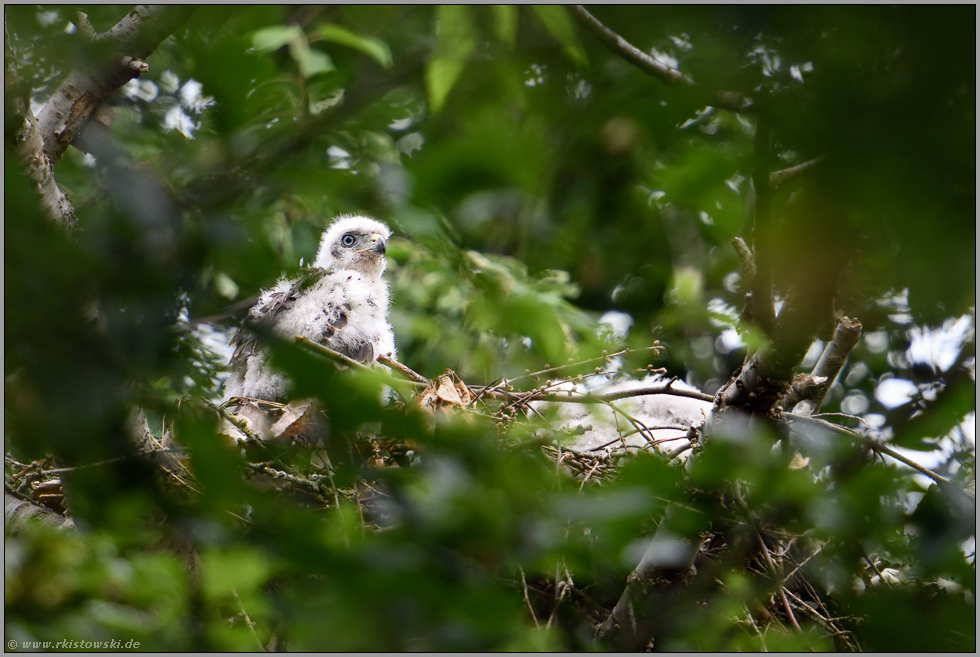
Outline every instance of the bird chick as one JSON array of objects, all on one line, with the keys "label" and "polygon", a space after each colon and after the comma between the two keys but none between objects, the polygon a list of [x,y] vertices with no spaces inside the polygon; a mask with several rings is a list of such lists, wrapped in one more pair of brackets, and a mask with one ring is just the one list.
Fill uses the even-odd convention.
[{"label": "bird chick", "polygon": [[323,233],[313,267],[299,279],[281,279],[272,289],[264,290],[233,340],[232,373],[225,387],[225,399],[244,397],[280,402],[288,397],[289,381],[269,364],[269,353],[260,345],[255,329],[265,329],[286,340],[301,335],[363,363],[373,362],[380,354],[395,357],[394,335],[388,320],[389,290],[382,276],[386,268],[385,251],[391,231],[384,223],[367,217],[341,215]]}]

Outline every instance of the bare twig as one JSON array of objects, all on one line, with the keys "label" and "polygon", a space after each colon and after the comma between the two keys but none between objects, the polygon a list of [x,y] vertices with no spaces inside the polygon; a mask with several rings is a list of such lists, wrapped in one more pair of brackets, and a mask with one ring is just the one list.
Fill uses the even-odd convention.
[{"label": "bare twig", "polygon": [[236,587],[232,587],[232,592],[241,610],[241,613],[252,635],[255,639],[259,646],[259,652],[265,652],[265,650],[255,631],[255,624],[250,618],[240,598]]},{"label": "bare twig", "polygon": [[529,599],[528,593],[528,589],[523,569],[519,566],[524,600],[529,610],[536,627],[540,630],[540,625]]},{"label": "bare twig", "polygon": [[802,632],[802,629],[796,619],[787,599],[785,590],[784,581],[780,576],[777,568],[761,535],[757,533],[757,539],[766,562],[777,585],[781,601],[792,625],[797,631]]},{"label": "bare twig", "polygon": [[245,435],[248,440],[258,443],[263,442],[261,438],[250,429],[245,421],[232,415],[223,405],[219,406],[214,404],[208,400],[201,400],[205,405],[234,426]]},{"label": "bare twig", "polygon": [[938,483],[948,485],[954,485],[951,480],[915,462],[883,444],[879,441],[851,429],[815,418],[791,413],[784,413],[783,417],[789,421],[815,425],[832,432],[859,439],[869,445],[876,453],[885,454],[897,460],[932,479]]},{"label": "bare twig", "polygon": [[370,370],[367,366],[350,358],[345,355],[308,338],[299,334],[295,334],[295,340],[297,344],[315,353],[325,356],[331,360],[354,370],[366,371]]},{"label": "bare twig", "polygon": [[878,577],[879,581],[885,585],[886,587],[891,588],[892,584],[887,580],[880,570],[877,565],[862,549],[862,556]]},{"label": "bare twig", "polygon": [[548,376],[555,374],[564,370],[588,366],[594,363],[609,363],[613,358],[638,352],[653,351],[655,355],[659,354],[662,347],[656,340],[652,346],[636,349],[627,348],[611,354],[604,351],[601,356],[581,361],[567,363],[567,364],[548,368],[535,372],[528,372],[525,374],[506,381],[507,384],[512,384],[517,381],[528,378],[532,378],[538,380],[543,376]]},{"label": "bare twig", "polygon": [[584,488],[584,487],[587,482],[595,472],[600,465],[601,461],[597,460],[596,461],[590,470],[587,474],[583,479],[580,485],[579,491],[581,492]]},{"label": "bare twig", "polygon": [[430,385],[430,380],[401,363],[390,357],[382,354],[377,357],[377,361],[390,368],[398,371],[415,382],[427,385]]},{"label": "bare twig", "polygon": [[[494,391],[489,391],[484,394],[493,398],[511,402],[522,402],[536,401],[589,404],[605,403],[626,398],[661,394],[689,398],[709,402],[714,400],[714,396],[694,390],[681,390],[666,385],[655,387],[646,387],[595,395],[576,391],[564,391],[556,393],[541,393],[537,391],[524,392]],[[471,386],[474,392],[486,390],[478,386]]]},{"label": "bare twig", "polygon": [[[571,5],[570,9],[579,21],[594,33],[618,55],[647,74],[668,83],[678,83],[691,86],[697,86],[693,80],[679,71],[653,58],[631,44],[621,36],[604,25],[581,5]],[[707,100],[712,106],[736,112],[746,113],[753,110],[753,104],[751,100],[739,94],[731,92],[721,92],[711,95]]]},{"label": "bare twig", "polygon": [[792,167],[771,173],[769,177],[769,182],[770,188],[774,190],[806,174],[821,164],[826,160],[826,156],[821,156],[816,158]]},{"label": "bare twig", "polygon": [[305,489],[319,497],[321,493],[320,487],[315,482],[272,467],[272,463],[253,463],[245,461],[245,466],[250,469],[256,472],[266,474],[277,480],[283,480]]},{"label": "bare twig", "polygon": [[[421,381],[407,381],[397,378],[382,370],[373,370],[367,365],[357,362],[345,355],[297,333],[294,341],[299,345],[314,353],[328,358],[336,363],[361,372],[374,372],[383,378],[385,384],[397,389],[404,390],[405,385],[419,385]],[[416,375],[423,378],[422,375]]]}]

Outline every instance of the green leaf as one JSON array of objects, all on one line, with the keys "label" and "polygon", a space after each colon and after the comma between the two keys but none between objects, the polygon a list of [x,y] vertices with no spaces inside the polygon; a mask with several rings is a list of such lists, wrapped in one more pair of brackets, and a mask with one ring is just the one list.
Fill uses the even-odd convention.
[{"label": "green leaf", "polygon": [[379,39],[358,34],[338,25],[330,24],[324,24],[318,30],[320,37],[326,40],[356,49],[371,57],[386,69],[391,67],[393,62],[391,51],[385,42]]},{"label": "green leaf", "polygon": [[518,23],[518,14],[516,6],[512,5],[491,5],[490,7],[494,17],[494,31],[498,39],[511,48],[515,46]]},{"label": "green leaf", "polygon": [[293,41],[304,37],[302,30],[297,26],[289,26],[277,25],[261,29],[255,32],[252,37],[252,42],[255,49],[259,52],[270,52],[276,50]]},{"label": "green leaf", "polygon": [[262,29],[255,32],[252,39],[253,45],[258,52],[270,52],[276,50],[285,45],[289,45],[291,55],[298,65],[302,76],[307,79],[318,74],[335,70],[331,59],[326,53],[310,48],[308,40],[302,29],[297,26],[283,26],[279,25]]},{"label": "green leaf", "polygon": [[311,48],[305,38],[293,40],[290,44],[290,50],[291,54],[299,66],[301,74],[306,79],[310,78],[320,73],[329,72],[335,70],[331,58],[325,53]]},{"label": "green leaf", "polygon": [[589,62],[578,38],[574,25],[569,16],[565,7],[557,5],[531,5],[531,8],[548,31],[562,46],[567,56],[578,66],[586,66]]},{"label": "green leaf", "polygon": [[923,442],[927,438],[938,439],[948,434],[955,427],[962,422],[965,416],[976,408],[976,383],[967,377],[960,377],[939,394],[935,402],[931,403],[922,413],[911,418],[902,429],[897,431],[893,443],[910,449],[930,451],[936,448],[934,444]]},{"label": "green leaf", "polygon": [[269,577],[269,558],[257,550],[245,547],[241,547],[225,551],[216,549],[208,550],[202,556],[203,570],[202,590],[209,599],[216,600],[232,594],[233,589],[240,595],[253,591]]},{"label": "green leaf", "polygon": [[470,8],[462,5],[442,5],[437,8],[436,27],[438,38],[436,54],[427,65],[425,75],[430,105],[433,112],[438,111],[443,105],[447,96],[456,82],[476,44],[475,33]]}]

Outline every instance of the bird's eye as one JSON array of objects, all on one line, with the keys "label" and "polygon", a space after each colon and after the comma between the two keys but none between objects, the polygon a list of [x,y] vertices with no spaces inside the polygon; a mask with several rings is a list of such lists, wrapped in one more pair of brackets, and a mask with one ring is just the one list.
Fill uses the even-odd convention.
[{"label": "bird's eye", "polygon": [[345,247],[349,247],[353,246],[356,242],[356,238],[352,233],[344,234],[341,240],[341,244]]}]

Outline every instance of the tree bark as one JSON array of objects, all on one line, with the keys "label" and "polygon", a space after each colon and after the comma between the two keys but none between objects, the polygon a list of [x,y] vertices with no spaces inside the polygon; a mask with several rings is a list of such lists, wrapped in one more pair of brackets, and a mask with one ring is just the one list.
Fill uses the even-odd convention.
[{"label": "tree bark", "polygon": [[9,493],[5,492],[4,499],[4,519],[7,524],[16,529],[29,528],[29,521],[33,518],[42,523],[60,529],[69,529],[74,528],[74,522],[53,510],[26,500],[20,499]]},{"label": "tree bark", "polygon": [[39,114],[38,123],[43,142],[43,152],[52,166],[56,165],[79,131],[102,104],[121,86],[148,69],[143,59],[149,56],[161,42],[189,18],[196,8],[184,6],[138,5],[109,31],[96,37],[97,42],[105,44],[108,52],[100,61],[80,65],[70,73],[47,102]]},{"label": "tree bark", "polygon": [[8,105],[7,111],[23,117],[23,123],[13,134],[5,135],[5,138],[12,141],[17,155],[24,163],[30,176],[37,184],[37,189],[44,213],[52,220],[63,225],[70,230],[76,228],[77,222],[74,209],[63,190],[59,188],[54,177],[52,163],[43,151],[43,140],[37,121],[30,108],[30,87],[23,80],[19,74],[16,57],[5,24],[5,94]]}]

